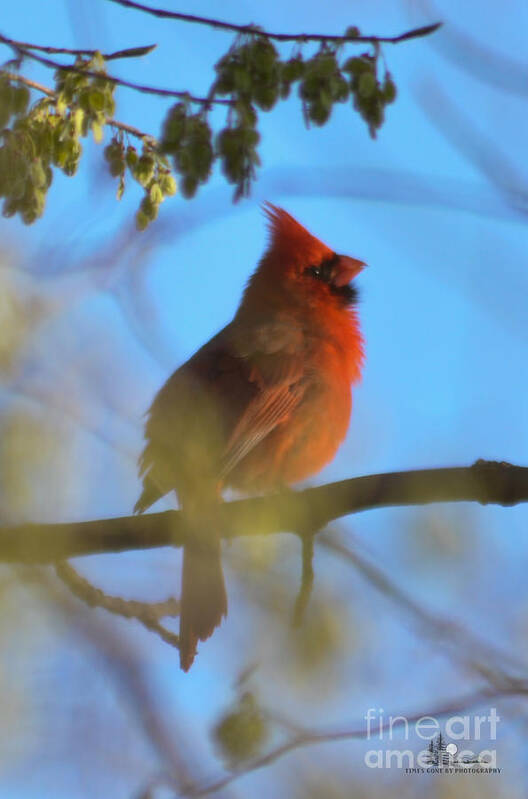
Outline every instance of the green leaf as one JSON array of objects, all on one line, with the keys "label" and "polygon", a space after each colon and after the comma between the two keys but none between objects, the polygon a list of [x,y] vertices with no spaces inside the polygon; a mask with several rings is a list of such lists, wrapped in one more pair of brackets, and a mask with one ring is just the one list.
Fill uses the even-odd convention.
[{"label": "green leaf", "polygon": [[118,157],[109,162],[109,168],[110,174],[114,177],[118,177],[123,175],[125,171],[125,163],[123,158],[118,156]]},{"label": "green leaf", "polygon": [[38,188],[42,188],[47,187],[47,176],[44,168],[39,158],[31,164],[30,169],[30,178],[34,185]]},{"label": "green leaf", "polygon": [[125,187],[125,182],[123,174],[122,176],[121,174],[116,195],[117,200],[121,200],[122,197],[124,193]]},{"label": "green leaf", "polygon": [[105,96],[103,92],[99,90],[93,90],[88,94],[89,104],[91,109],[97,112],[103,111],[105,107]]},{"label": "green leaf", "polygon": [[0,130],[8,125],[11,114],[10,106],[0,104]]},{"label": "green leaf", "polygon": [[19,209],[19,201],[11,197],[7,197],[3,204],[2,213],[4,217],[12,217]]},{"label": "green leaf", "polygon": [[37,219],[40,216],[34,208],[27,208],[22,211],[21,216],[24,224],[29,225],[33,224]]},{"label": "green leaf", "polygon": [[387,104],[394,102],[396,98],[397,94],[397,90],[396,86],[389,73],[387,73],[382,87],[382,94],[383,98]]},{"label": "green leaf", "polygon": [[78,169],[79,163],[79,158],[70,158],[63,167],[63,171],[66,176],[70,177],[75,175]]},{"label": "green leaf", "polygon": [[82,136],[83,131],[83,122],[85,117],[85,113],[82,108],[76,107],[71,114],[71,119],[76,137]]},{"label": "green leaf", "polygon": [[181,183],[181,192],[184,197],[188,199],[192,198],[196,193],[198,186],[198,180],[194,176],[190,175],[185,175]]},{"label": "green leaf", "polygon": [[265,111],[269,111],[273,108],[277,101],[279,96],[279,89],[278,85],[273,86],[257,87],[254,94],[254,100],[257,106],[258,106]]},{"label": "green leaf", "polygon": [[136,214],[135,220],[136,224],[137,231],[144,231],[148,227],[150,220],[148,216],[140,209],[139,209]]},{"label": "green leaf", "polygon": [[165,173],[160,176],[159,180],[159,184],[164,196],[173,196],[177,190],[177,186],[176,181],[172,175]]},{"label": "green leaf", "polygon": [[363,73],[371,70],[371,62],[364,57],[351,57],[343,64],[342,69],[345,72],[358,76]]},{"label": "green leaf", "polygon": [[361,97],[367,98],[373,95],[376,91],[377,86],[377,82],[375,76],[370,72],[366,72],[360,75],[358,86],[358,92]]},{"label": "green leaf", "polygon": [[149,197],[151,201],[154,205],[158,205],[162,202],[164,198],[164,194],[159,183],[155,182],[150,186],[149,193]]},{"label": "green leaf", "polygon": [[146,187],[152,178],[154,173],[155,165],[154,157],[148,153],[143,153],[138,161],[134,171],[134,176],[142,186]]},{"label": "green leaf", "polygon": [[149,220],[155,220],[158,214],[159,206],[151,200],[150,196],[147,193],[143,198],[140,205],[140,210],[147,216]]},{"label": "green leaf", "polygon": [[114,137],[110,142],[105,148],[103,152],[104,158],[109,162],[115,160],[119,155],[120,147],[118,142]]},{"label": "green leaf", "polygon": [[103,128],[101,124],[97,121],[93,121],[91,125],[92,132],[95,143],[100,143],[103,139]]},{"label": "green leaf", "polygon": [[16,87],[13,92],[12,104],[13,112],[17,115],[25,114],[29,103],[30,95],[29,89],[25,86]]},{"label": "green leaf", "polygon": [[138,162],[139,157],[136,148],[131,145],[130,144],[127,148],[125,157],[127,166],[132,170],[136,166]]}]

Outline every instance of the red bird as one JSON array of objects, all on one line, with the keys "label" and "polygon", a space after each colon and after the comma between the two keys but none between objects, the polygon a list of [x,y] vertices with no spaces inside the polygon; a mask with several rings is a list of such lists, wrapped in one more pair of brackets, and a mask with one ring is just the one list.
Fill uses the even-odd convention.
[{"label": "red bird", "polygon": [[353,258],[336,254],[283,210],[266,203],[271,235],[270,245],[250,279],[234,319],[168,378],[151,405],[145,431],[146,445],[139,462],[144,488],[134,510],[139,513],[173,489],[189,522],[189,540],[184,546],[180,625],[180,667],[187,672],[194,660],[198,640],[206,640],[228,612],[220,555],[220,535],[215,526],[215,506],[224,487],[246,492],[261,492],[300,481],[317,472],[332,459],[346,434],[351,411],[351,384],[359,379],[363,358],[363,344],[356,312],[357,290],[351,282],[366,264]]}]

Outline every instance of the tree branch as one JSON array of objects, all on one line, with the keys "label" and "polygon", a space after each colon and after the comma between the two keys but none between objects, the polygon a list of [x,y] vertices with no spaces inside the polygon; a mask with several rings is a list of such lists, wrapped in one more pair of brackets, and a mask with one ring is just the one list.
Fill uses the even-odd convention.
[{"label": "tree branch", "polygon": [[71,72],[93,78],[102,79],[111,84],[133,89],[140,92],[165,97],[172,97],[207,106],[213,104],[232,106],[234,102],[229,99],[197,97],[185,91],[166,89],[135,83],[110,75],[105,72],[92,70],[74,65],[65,65],[40,55],[10,39],[0,34],[0,42],[12,47],[20,57],[28,58],[53,69]]},{"label": "tree branch", "polygon": [[[528,501],[528,468],[506,463],[480,460],[468,467],[432,469],[380,474],[350,479],[300,491],[292,491],[224,503],[218,506],[219,526],[226,538],[284,532],[301,532],[308,527],[318,531],[335,519],[365,510],[393,506],[420,505],[438,502],[453,502],[468,501],[509,506]],[[185,527],[179,511],[165,512],[81,522],[50,524],[29,524],[0,528],[0,562],[48,563],[83,555],[147,549],[168,546],[181,546],[185,540]]]},{"label": "tree branch", "polygon": [[279,41],[296,41],[337,42],[390,43],[394,44],[414,38],[424,37],[433,33],[443,24],[440,22],[414,29],[393,37],[339,35],[325,34],[307,34],[303,33],[295,34],[278,33],[262,30],[258,26],[250,24],[242,25],[227,22],[216,19],[151,7],[132,0],[110,0],[113,2],[124,7],[144,12],[160,18],[168,19],[205,25],[214,28],[245,34],[252,34]]},{"label": "tree branch", "polygon": [[99,607],[119,616],[136,619],[148,630],[155,633],[164,641],[174,647],[179,648],[179,636],[166,629],[159,620],[169,616],[174,617],[180,614],[180,602],[172,596],[162,602],[145,602],[124,599],[120,597],[108,595],[92,584],[85,578],[69,563],[62,561],[56,564],[55,569],[57,576],[70,590],[76,597],[91,607]]}]

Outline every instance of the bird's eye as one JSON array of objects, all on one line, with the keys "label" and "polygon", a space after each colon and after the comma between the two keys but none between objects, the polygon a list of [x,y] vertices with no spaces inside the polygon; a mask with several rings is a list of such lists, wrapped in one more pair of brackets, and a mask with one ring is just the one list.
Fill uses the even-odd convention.
[{"label": "bird's eye", "polygon": [[318,265],[312,265],[305,270],[307,274],[316,279],[328,283],[332,280],[334,259],[326,259]]}]

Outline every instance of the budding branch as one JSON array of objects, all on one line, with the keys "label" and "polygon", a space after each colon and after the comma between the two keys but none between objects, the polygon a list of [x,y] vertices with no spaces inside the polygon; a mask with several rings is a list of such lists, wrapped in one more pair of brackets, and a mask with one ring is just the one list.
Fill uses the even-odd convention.
[{"label": "budding branch", "polygon": [[[528,468],[502,462],[478,461],[470,467],[443,468],[379,474],[355,478],[298,491],[287,490],[271,495],[223,503],[218,506],[219,527],[224,538],[285,532],[303,534],[307,530],[318,531],[335,519],[354,513],[383,507],[421,505],[438,502],[454,502],[467,501],[508,506],[528,501]],[[182,545],[185,541],[185,525],[179,510],[141,515],[68,523],[46,524],[34,523],[0,528],[0,562],[47,563],[79,556]]]}]

